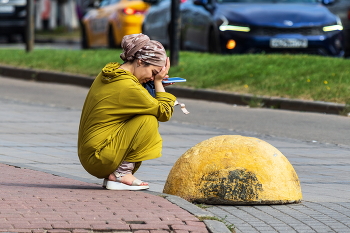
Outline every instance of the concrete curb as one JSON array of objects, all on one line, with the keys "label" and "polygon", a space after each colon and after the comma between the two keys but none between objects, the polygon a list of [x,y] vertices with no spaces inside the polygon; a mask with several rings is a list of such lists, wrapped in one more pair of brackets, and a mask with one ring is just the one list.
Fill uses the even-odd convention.
[{"label": "concrete curb", "polygon": [[203,221],[208,229],[210,233],[232,233],[224,223],[220,221],[211,219],[210,218],[216,218],[215,215],[187,201],[180,197],[168,194],[155,192],[151,191],[145,191],[143,192],[151,193],[154,195],[163,196],[169,201],[174,204],[185,210],[198,218],[209,218],[204,220]]},{"label": "concrete curb", "polygon": [[[215,218],[215,216],[211,213],[205,210],[200,208],[193,204],[177,196],[171,195],[166,194],[166,199],[174,204],[175,204],[185,210],[192,214],[198,218]],[[227,227],[224,223],[217,220],[213,220],[205,219],[207,220],[203,220],[203,221],[207,227],[210,233],[232,233]]]},{"label": "concrete curb", "polygon": [[232,233],[223,223],[216,220],[204,220],[204,222],[211,233]]},{"label": "concrete curb", "polygon": [[[266,108],[283,109],[287,110],[302,111],[323,113],[338,114],[346,109],[346,104],[340,104],[328,102],[316,101],[308,101],[293,99],[269,97],[237,94],[229,92],[219,91],[207,89],[196,89],[176,87],[168,87],[167,90],[171,93],[178,97],[205,100],[240,105],[248,105],[249,102],[253,101],[261,103]],[[49,71],[25,68],[21,68],[4,65],[0,65],[0,75],[16,78],[36,81],[51,82],[76,85],[86,87],[90,87],[95,77]]]},{"label": "concrete curb", "polygon": [[210,218],[211,217],[215,217],[213,214],[203,209],[202,209],[195,205],[187,201],[180,197],[172,195],[167,194],[163,194],[167,200],[177,205],[186,210],[197,217],[206,217]]},{"label": "concrete curb", "polygon": [[219,91],[207,89],[199,89],[181,88],[169,87],[168,90],[176,96],[186,98],[197,99],[220,102],[231,104],[242,105],[248,105],[249,102],[253,101],[257,103],[261,103],[262,107],[266,108],[281,109],[297,111],[302,111],[323,113],[338,114],[346,108],[345,104],[340,104],[328,102],[316,101],[310,101],[294,99],[281,98],[271,97],[257,96],[246,94],[237,94],[229,92]]},{"label": "concrete curb", "polygon": [[21,68],[10,66],[0,65],[0,75],[21,79],[36,81],[47,82],[51,82],[65,84],[71,84],[86,87],[90,87],[94,79],[93,77],[79,75],[73,74],[56,72],[52,71],[41,70],[25,68]]}]

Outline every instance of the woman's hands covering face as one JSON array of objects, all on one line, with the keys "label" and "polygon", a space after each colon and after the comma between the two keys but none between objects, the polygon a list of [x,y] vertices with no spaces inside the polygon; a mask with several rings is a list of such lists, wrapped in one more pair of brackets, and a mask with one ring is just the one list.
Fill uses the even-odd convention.
[{"label": "woman's hands covering face", "polygon": [[159,71],[157,75],[155,75],[154,81],[157,82],[161,82],[165,79],[168,79],[169,75],[168,77],[168,72],[170,68],[170,61],[169,56],[166,61],[166,63],[164,67]]}]

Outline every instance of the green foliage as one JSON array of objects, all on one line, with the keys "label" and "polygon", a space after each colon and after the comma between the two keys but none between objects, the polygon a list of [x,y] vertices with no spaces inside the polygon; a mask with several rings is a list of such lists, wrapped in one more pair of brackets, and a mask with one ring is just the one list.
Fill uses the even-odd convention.
[{"label": "green foliage", "polygon": [[315,56],[299,55],[237,55],[231,56],[200,54],[186,52],[181,55],[181,61],[179,66],[172,69],[171,72],[188,80],[185,85],[197,88],[206,88],[243,93],[249,93],[254,95],[273,96],[313,100],[345,103],[347,96],[350,96],[350,60],[336,58]]},{"label": "green foliage", "polygon": [[208,220],[214,220],[219,221],[225,224],[228,229],[232,232],[234,233],[235,232],[234,228],[235,228],[234,224],[231,224],[226,222],[226,217],[228,216],[226,216],[223,218],[213,217],[209,216],[205,216],[203,217],[199,217],[197,218],[201,221]]},{"label": "green foliage", "polygon": [[209,208],[210,207],[204,204],[200,204],[202,203],[198,204],[195,204],[196,206],[200,208],[205,209]]},{"label": "green foliage", "polygon": [[[194,88],[206,88],[260,96],[272,96],[342,103],[347,103],[350,92],[350,60],[346,59],[308,55],[268,54],[222,55],[192,52],[185,51],[180,53],[180,61],[178,66],[171,68],[169,75],[186,78],[188,82],[176,84],[176,86],[186,86]],[[105,64],[112,61],[121,62],[119,57],[121,50],[102,49],[90,50],[70,50],[36,49],[30,53],[17,49],[0,49],[0,64],[6,64],[15,66],[58,71],[92,76],[96,76]]]},{"label": "green foliage", "polygon": [[264,104],[263,100],[255,95],[253,97],[248,100],[247,100],[244,98],[241,100],[245,103],[250,107],[253,108],[259,108],[264,106]]},{"label": "green foliage", "polygon": [[52,70],[83,75],[96,76],[104,66],[106,63],[114,61],[121,62],[119,56],[121,52],[120,50],[72,50],[38,49],[30,53],[26,53],[24,50],[8,49],[2,49],[0,52],[0,64],[6,64],[21,67],[26,67],[35,69]]}]

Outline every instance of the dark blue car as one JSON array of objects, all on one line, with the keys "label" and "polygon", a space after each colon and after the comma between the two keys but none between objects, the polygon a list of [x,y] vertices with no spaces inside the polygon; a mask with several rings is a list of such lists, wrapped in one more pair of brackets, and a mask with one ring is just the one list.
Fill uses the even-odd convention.
[{"label": "dark blue car", "polygon": [[0,0],[0,36],[6,36],[9,42],[14,42],[15,40],[14,36],[19,35],[21,36],[23,41],[25,41],[26,13],[26,0]]},{"label": "dark blue car", "polygon": [[[325,6],[333,0],[309,0],[187,0],[180,5],[181,17],[181,49],[222,53],[288,52],[307,53],[344,57],[344,42],[343,27],[339,18],[328,10]],[[142,31],[153,39],[158,40],[167,46],[169,42],[170,0],[161,0],[152,6],[146,16]]]}]

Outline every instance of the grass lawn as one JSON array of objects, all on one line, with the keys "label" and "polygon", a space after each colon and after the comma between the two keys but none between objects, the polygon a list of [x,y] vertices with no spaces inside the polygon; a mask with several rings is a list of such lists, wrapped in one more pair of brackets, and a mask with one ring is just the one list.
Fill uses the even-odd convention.
[{"label": "grass lawn", "polygon": [[[282,97],[342,103],[350,104],[350,60],[346,59],[306,55],[270,55],[266,54],[256,55],[216,55],[205,53],[188,52],[182,51],[180,55],[179,65],[170,69],[169,76],[177,76],[188,79],[186,83],[176,84],[178,86],[185,86],[195,88],[205,88],[257,95]],[[0,49],[0,63],[14,66],[58,71],[92,76],[96,76],[105,64],[112,61],[121,62],[119,57],[121,50],[100,49],[92,50],[71,50],[37,49],[30,53],[17,49]]]}]

